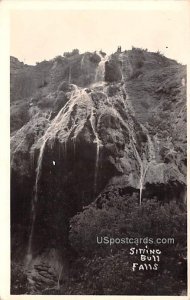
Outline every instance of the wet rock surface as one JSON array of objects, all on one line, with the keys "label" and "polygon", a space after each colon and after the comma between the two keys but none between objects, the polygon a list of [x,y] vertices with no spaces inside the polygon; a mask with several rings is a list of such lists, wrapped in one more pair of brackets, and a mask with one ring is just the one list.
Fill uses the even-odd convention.
[{"label": "wet rock surface", "polygon": [[[20,225],[25,245],[30,234],[31,244],[26,252],[33,255],[31,269],[28,274],[29,281],[35,292],[40,293],[44,287],[51,289],[58,293],[57,285],[60,278],[52,268],[56,260],[50,264],[41,257],[44,251],[56,248],[62,254],[69,246],[69,221],[76,214],[102,194],[114,189],[120,189],[124,192],[139,192],[140,202],[144,196],[156,196],[164,201],[167,195],[179,201],[185,201],[186,183],[186,134],[185,130],[186,116],[186,77],[185,67],[180,65],[176,62],[158,57],[151,53],[146,52],[142,55],[128,51],[116,54],[109,58],[99,53],[76,54],[70,57],[60,57],[48,62],[43,62],[35,66],[28,66],[21,63],[14,58],[11,59],[11,108],[12,112],[11,121],[12,134],[11,143],[11,169],[12,198],[11,202],[12,218],[12,230]],[[151,70],[149,65],[152,61]]]}]

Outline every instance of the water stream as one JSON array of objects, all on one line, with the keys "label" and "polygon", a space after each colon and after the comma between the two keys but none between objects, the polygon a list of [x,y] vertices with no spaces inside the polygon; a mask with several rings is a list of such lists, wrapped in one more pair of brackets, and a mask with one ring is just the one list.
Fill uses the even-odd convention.
[{"label": "water stream", "polygon": [[[37,162],[36,172],[36,176],[34,188],[34,195],[33,197],[31,210],[32,220],[31,228],[30,232],[28,245],[26,257],[26,262],[27,266],[32,260],[32,246],[34,230],[35,223],[36,217],[36,205],[38,201],[38,197],[39,195],[38,191],[39,185],[39,181],[41,176],[41,172],[44,154],[45,149],[47,141],[50,140],[55,140],[56,133],[60,130],[61,122],[64,116],[64,120],[65,119],[70,116],[69,115],[77,101],[79,96],[83,95],[83,90],[78,89],[77,87],[73,85],[74,89],[74,91],[72,92],[70,100],[67,103],[59,112],[55,118],[53,120],[51,124],[46,131],[43,137],[42,136],[42,141]],[[32,150],[31,154],[31,158],[33,162],[34,160],[34,153]],[[65,153],[66,151],[66,139],[65,141]]]},{"label": "water stream", "polygon": [[136,146],[136,138],[134,134],[135,131],[133,125],[133,121],[131,117],[131,115],[135,115],[133,114],[133,110],[131,114],[131,107],[127,106],[123,98],[121,99],[123,102],[126,112],[128,112],[128,122],[125,122],[108,97],[107,98],[108,102],[111,106],[112,111],[115,116],[118,117],[121,122],[121,123],[128,131],[130,136],[131,144],[133,148],[134,154],[138,163],[139,167],[139,203],[141,206],[142,200],[142,194],[145,180],[147,172],[151,164],[155,159],[155,149],[154,144],[149,134],[147,129],[142,125],[140,125],[143,132],[146,135],[147,139],[147,148],[145,152],[141,156],[139,153]]},{"label": "water stream", "polygon": [[96,124],[95,111],[93,108],[91,111],[90,121],[94,136],[95,136],[96,150],[96,158],[95,167],[94,184],[94,193],[96,193],[97,187],[98,170],[99,166],[99,160],[100,150],[101,142],[98,136],[98,134],[96,130]]},{"label": "water stream", "polygon": [[102,55],[100,52],[99,55],[101,57],[101,61],[100,61],[96,70],[95,79],[95,83],[104,82],[105,80],[105,64],[108,60],[108,56],[107,55],[103,56]]}]

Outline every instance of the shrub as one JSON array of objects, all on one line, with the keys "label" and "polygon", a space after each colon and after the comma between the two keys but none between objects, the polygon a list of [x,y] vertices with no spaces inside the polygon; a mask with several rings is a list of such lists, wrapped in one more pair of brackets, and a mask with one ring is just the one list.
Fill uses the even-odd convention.
[{"label": "shrub", "polygon": [[11,132],[12,132],[19,129],[29,121],[29,106],[26,99],[26,101],[19,101],[19,102],[12,105],[11,104],[10,113],[10,118]]},{"label": "shrub", "polygon": [[104,56],[107,54],[101,50],[100,49],[100,53],[103,57]]},{"label": "shrub", "polygon": [[135,52],[141,53],[146,52],[149,50],[147,48],[145,49],[137,47],[132,46],[132,51]]},{"label": "shrub", "polygon": [[157,53],[157,55],[161,56],[159,57],[164,57],[163,53],[159,50],[155,53]]},{"label": "shrub", "polygon": [[75,55],[79,55],[79,50],[77,49],[73,49],[72,52],[64,52],[63,56],[67,57],[67,58],[71,57]]},{"label": "shrub", "polygon": [[174,236],[180,240],[182,247],[185,247],[186,239],[186,214],[185,207],[181,208],[176,202],[172,201],[168,203],[162,204],[153,199],[144,201],[140,207],[139,204],[138,194],[134,194],[133,196],[120,196],[117,191],[116,193],[110,193],[109,200],[104,199],[102,209],[96,209],[96,207],[91,206],[83,212],[77,215],[72,219],[71,226],[70,238],[73,245],[79,251],[87,254],[94,252],[99,249],[102,254],[102,249],[96,244],[96,235],[119,236],[124,232],[128,234],[128,236],[150,236],[154,237],[161,236]]},{"label": "shrub", "polygon": [[24,294],[28,294],[29,292],[29,286],[26,273],[25,272],[23,267],[14,263],[12,263],[11,266],[11,294],[19,295]]},{"label": "shrub", "polygon": [[[98,295],[180,295],[181,292],[179,286],[179,282],[171,274],[165,273],[166,274],[134,272],[132,271],[130,265],[131,263],[126,251],[115,254],[110,254],[105,258],[96,255],[93,259],[90,259],[83,257],[73,266],[74,268],[81,271],[77,277],[73,268],[72,277],[72,285],[63,293],[67,294],[69,290],[71,294],[78,294],[85,295],[83,294]],[[182,289],[186,287],[182,284],[181,284]],[[81,269],[81,263],[82,262],[83,266]]]},{"label": "shrub", "polygon": [[92,63],[98,64],[101,60],[100,56],[98,54],[94,53],[92,54],[90,54],[89,59]]},{"label": "shrub", "polygon": [[[98,209],[93,204],[86,208],[85,211],[75,216],[71,221],[70,241],[80,257],[73,266],[72,277],[74,284],[73,294],[80,289],[80,294],[135,295],[179,295],[186,285],[186,280],[185,265],[180,267],[179,257],[183,257],[186,252],[186,207],[182,203],[178,204],[174,201],[162,204],[155,199],[144,199],[141,206],[139,204],[139,198],[137,192],[130,196],[128,195],[121,196],[118,191],[114,191],[99,199],[102,203],[102,209]],[[157,244],[149,245],[149,248],[158,248],[162,251],[160,264],[158,272],[147,271],[145,272],[132,272],[133,257],[129,255],[129,247],[144,248],[146,245],[134,245],[118,244],[110,245],[96,243],[96,236],[104,236],[116,238],[127,237],[151,237],[155,241],[157,237],[171,237],[175,238],[175,244],[163,244],[158,246]],[[76,267],[78,270],[77,275],[75,271]],[[180,284],[176,283],[180,280]]]},{"label": "shrub", "polygon": [[62,63],[64,59],[63,57],[59,55],[60,56],[56,56],[54,60],[59,63]]}]

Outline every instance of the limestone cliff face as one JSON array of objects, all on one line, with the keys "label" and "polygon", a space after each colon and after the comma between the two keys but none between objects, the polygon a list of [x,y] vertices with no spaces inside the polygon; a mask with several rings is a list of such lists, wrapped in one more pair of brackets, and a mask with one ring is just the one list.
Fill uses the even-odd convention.
[{"label": "limestone cliff face", "polygon": [[[114,189],[125,191],[139,192],[139,203],[145,198],[157,197],[162,201],[167,201],[175,198],[179,201],[184,201],[186,186],[186,72],[185,67],[157,54],[134,49],[107,57],[101,53],[93,53],[77,54],[70,57],[59,57],[51,61],[40,63],[35,66],[27,66],[11,60],[11,118],[12,136],[11,140],[12,196],[11,204],[12,212],[12,222],[14,229],[21,225],[24,229],[23,240],[27,246],[27,234],[31,235],[31,226],[32,232],[30,251],[35,255],[47,248],[67,247],[68,243],[69,220],[86,205],[99,198],[101,194]],[[31,216],[31,207],[36,214]]]}]

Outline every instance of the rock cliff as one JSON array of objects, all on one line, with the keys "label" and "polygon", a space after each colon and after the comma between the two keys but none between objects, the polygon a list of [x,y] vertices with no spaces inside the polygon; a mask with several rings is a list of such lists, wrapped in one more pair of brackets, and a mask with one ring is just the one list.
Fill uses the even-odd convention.
[{"label": "rock cliff", "polygon": [[[19,238],[24,246],[28,264],[36,265],[37,271],[42,260],[58,261],[59,249],[69,249],[69,220],[87,205],[94,201],[101,207],[101,196],[111,190],[118,189],[120,193],[139,193],[139,204],[146,198],[156,197],[161,201],[166,202],[172,200],[185,201],[186,191],[186,67],[160,54],[134,48],[128,51],[117,52],[110,56],[99,52],[79,54],[78,52],[39,63],[35,66],[27,66],[11,56],[11,211],[12,235]],[[19,257],[19,246],[14,256]],[[60,263],[56,271],[60,274]],[[14,237],[11,247],[15,247]]]}]

